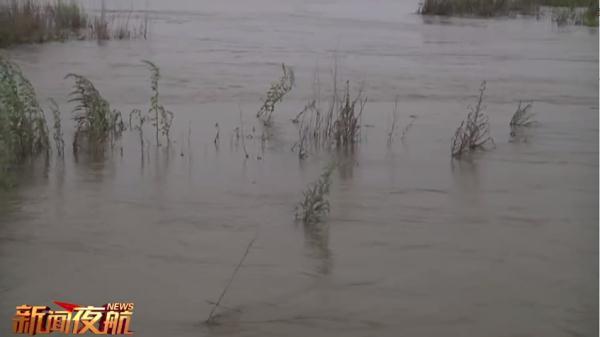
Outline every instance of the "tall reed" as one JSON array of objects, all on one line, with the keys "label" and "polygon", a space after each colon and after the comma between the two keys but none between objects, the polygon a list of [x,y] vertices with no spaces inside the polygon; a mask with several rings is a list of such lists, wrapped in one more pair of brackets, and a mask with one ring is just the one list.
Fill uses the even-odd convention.
[{"label": "tall reed", "polygon": [[72,78],[75,82],[69,102],[75,103],[76,105],[73,111],[76,128],[73,141],[73,150],[76,155],[81,147],[82,136],[86,138],[88,142],[88,151],[102,150],[103,146],[108,140],[112,145],[114,140],[118,139],[125,128],[120,111],[111,109],[109,103],[101,95],[90,80],[80,75],[70,73],[65,78]]},{"label": "tall reed", "polygon": [[18,66],[0,54],[0,180],[5,181],[14,166],[26,160],[49,150],[49,143],[48,130],[44,113],[38,102],[34,88]]}]

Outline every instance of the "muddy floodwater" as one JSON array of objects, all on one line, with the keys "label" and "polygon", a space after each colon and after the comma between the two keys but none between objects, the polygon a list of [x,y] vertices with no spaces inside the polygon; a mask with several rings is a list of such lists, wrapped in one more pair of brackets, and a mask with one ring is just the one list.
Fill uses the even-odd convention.
[{"label": "muddy floodwater", "polygon": [[[17,304],[51,305],[54,300],[97,306],[112,301],[134,301],[133,328],[137,336],[598,336],[598,29],[585,27],[555,27],[548,18],[519,17],[498,19],[424,18],[415,14],[417,1],[301,0],[154,1],[107,1],[107,9],[150,13],[150,39],[105,42],[79,41],[15,47],[6,51],[32,82],[43,105],[53,97],[61,107],[66,146],[64,160],[52,155],[48,164],[22,170],[16,190],[0,193],[0,335],[8,335]],[[64,76],[73,72],[89,77],[113,107],[126,113],[135,107],[147,111],[150,94],[149,72],[140,60],[149,59],[161,67],[161,102],[175,114],[170,150],[155,148],[151,131],[145,133],[147,147],[142,161],[138,134],[128,131],[105,158],[73,157],[70,148],[74,127],[68,95],[74,82]],[[302,162],[291,148],[299,136],[291,119],[306,105],[318,86],[325,101],[330,92],[333,63],[337,63],[339,82],[349,80],[355,89],[362,82],[368,100],[362,119],[362,139],[355,152],[346,156],[314,151]],[[484,101],[496,147],[469,160],[450,160],[450,138],[476,98],[482,80],[488,81]],[[294,209],[304,189],[334,157],[341,163],[333,174],[330,197],[331,212],[320,226],[306,227],[294,221]],[[280,76],[282,61],[295,69],[296,86],[276,109],[268,141],[260,141],[264,130],[254,117],[271,82]],[[512,138],[508,123],[520,100],[531,101],[539,124]],[[202,324],[253,237],[255,242],[220,306],[217,326]],[[404,138],[385,146],[396,95],[399,102],[398,122],[401,129],[414,119]],[[248,160],[233,130],[243,123]],[[220,133],[218,147],[213,142],[218,122]],[[87,1],[89,9],[98,8],[99,2]]]}]

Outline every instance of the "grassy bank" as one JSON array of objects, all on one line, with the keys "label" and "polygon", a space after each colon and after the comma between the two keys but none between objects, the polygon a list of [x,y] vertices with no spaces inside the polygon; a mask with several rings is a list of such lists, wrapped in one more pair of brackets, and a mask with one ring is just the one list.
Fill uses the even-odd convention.
[{"label": "grassy bank", "polygon": [[491,17],[519,14],[532,15],[540,13],[540,7],[544,6],[551,7],[555,7],[552,12],[553,21],[559,23],[583,24],[590,26],[594,26],[598,25],[597,13],[598,11],[598,0],[423,0],[419,6],[418,13],[425,15],[466,16]]}]

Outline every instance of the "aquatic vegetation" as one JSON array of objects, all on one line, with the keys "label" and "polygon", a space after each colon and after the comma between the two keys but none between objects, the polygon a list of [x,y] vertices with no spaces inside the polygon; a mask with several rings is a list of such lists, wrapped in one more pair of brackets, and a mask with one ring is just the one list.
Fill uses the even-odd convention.
[{"label": "aquatic vegetation", "polygon": [[517,109],[513,115],[509,123],[510,127],[517,126],[530,126],[535,124],[537,122],[533,119],[535,115],[531,110],[532,108],[532,103],[529,103],[523,106],[522,107],[522,102],[519,102]]},{"label": "aquatic vegetation", "polygon": [[57,104],[54,99],[50,99],[50,108],[52,113],[53,119],[53,137],[58,156],[61,157],[64,155],[64,141],[61,122],[61,115],[60,110]]},{"label": "aquatic vegetation", "polygon": [[29,43],[41,43],[49,41],[63,41],[69,39],[92,39],[103,40],[116,39],[147,38],[148,19],[147,14],[141,19],[138,28],[132,21],[130,12],[123,21],[116,13],[108,19],[103,1],[101,15],[92,17],[86,14],[82,6],[75,0],[51,0],[47,1],[25,0],[0,0],[0,47],[6,47],[11,45]]},{"label": "aquatic vegetation", "polygon": [[48,130],[44,113],[38,102],[34,88],[23,74],[18,66],[0,54],[0,183],[6,185],[13,166],[42,153],[47,153],[49,146]]},{"label": "aquatic vegetation", "polygon": [[544,14],[540,7],[553,7],[551,11],[551,20],[559,25],[573,24],[577,25],[598,26],[598,0],[424,0],[419,4],[418,13],[424,15],[465,16],[475,16],[484,17],[503,16],[516,14],[533,15],[539,15]]},{"label": "aquatic vegetation", "polygon": [[106,10],[104,0],[101,2],[101,15],[95,17],[91,20],[89,36],[99,41],[112,39],[119,40],[133,39],[140,38],[147,39],[148,29],[148,12],[146,11],[143,18],[136,18],[139,22],[136,27],[134,18],[132,16],[132,10],[124,15],[120,14],[112,14],[109,19],[106,14]]},{"label": "aquatic vegetation", "polygon": [[257,118],[261,119],[265,125],[270,125],[273,112],[274,112],[276,103],[280,102],[286,94],[290,92],[295,82],[295,76],[292,68],[282,63],[282,68],[283,74],[279,81],[272,83],[271,86],[267,92],[267,95],[260,109],[257,114]]},{"label": "aquatic vegetation", "polygon": [[291,121],[298,126],[299,134],[299,139],[292,149],[308,148],[308,146],[299,147],[303,143],[309,144],[314,148],[349,150],[360,140],[360,122],[364,108],[367,102],[367,98],[363,96],[363,90],[361,85],[354,95],[351,93],[349,81],[346,81],[346,87],[342,97],[338,99],[337,86],[337,71],[334,69],[333,90],[328,109],[323,113],[319,106],[317,99],[314,99]]},{"label": "aquatic vegetation", "polygon": [[148,110],[149,120],[155,128],[156,145],[160,147],[160,135],[162,134],[166,139],[168,146],[170,143],[170,130],[174,117],[174,113],[166,109],[159,101],[159,81],[161,76],[159,67],[150,61],[146,60],[142,60],[148,67],[151,73],[151,85],[152,93],[150,109]]},{"label": "aquatic vegetation", "polygon": [[342,99],[342,103],[338,112],[337,117],[333,125],[334,133],[334,140],[337,148],[347,148],[355,144],[358,140],[360,128],[360,124],[359,122],[366,103],[367,99],[362,97],[362,90],[361,88],[354,98],[351,98],[349,81],[347,81],[345,93]]},{"label": "aquatic vegetation", "polygon": [[322,221],[323,217],[329,213],[330,207],[329,201],[325,198],[329,193],[331,181],[331,176],[335,167],[334,163],[326,167],[318,180],[307,187],[303,194],[303,200],[297,205],[295,214],[296,220],[302,221],[305,225],[314,224]]},{"label": "aquatic vegetation", "polygon": [[418,13],[425,15],[439,15],[462,16],[468,15],[475,16],[488,17],[506,15],[513,13],[528,14],[536,14],[539,8],[538,0],[423,0],[419,6]]},{"label": "aquatic vegetation", "polygon": [[473,151],[481,149],[486,149],[487,146],[494,143],[493,139],[490,135],[490,128],[487,115],[483,112],[484,108],[482,104],[483,100],[483,96],[486,88],[486,83],[485,81],[481,84],[479,97],[476,106],[471,108],[465,120],[463,120],[457,129],[451,143],[451,155],[456,158],[460,157],[464,154]]},{"label": "aquatic vegetation", "polygon": [[87,24],[87,16],[74,0],[68,4],[62,1],[50,2],[45,2],[30,0],[0,0],[0,47],[8,46],[12,44],[42,42],[53,40],[63,40],[67,38],[71,35],[77,35],[80,29],[85,28]]},{"label": "aquatic vegetation", "polygon": [[587,8],[575,7],[560,7],[552,8],[551,13],[551,20],[559,26],[571,25],[575,25],[598,26],[598,17],[596,13],[597,9],[597,3],[595,8],[591,6]]},{"label": "aquatic vegetation", "polygon": [[38,102],[34,88],[23,74],[18,66],[7,59],[0,55],[0,134],[4,146],[9,149],[15,159],[20,160],[42,152],[47,150],[49,144],[47,127],[44,113]]},{"label": "aquatic vegetation", "polygon": [[111,110],[109,103],[102,97],[90,80],[80,75],[71,73],[64,78],[73,78],[75,82],[69,102],[77,103],[73,111],[76,128],[73,141],[73,152],[77,154],[81,144],[81,137],[84,136],[88,139],[88,150],[96,150],[108,140],[112,143],[115,139],[119,138],[125,126],[122,120],[122,114],[117,110]]}]

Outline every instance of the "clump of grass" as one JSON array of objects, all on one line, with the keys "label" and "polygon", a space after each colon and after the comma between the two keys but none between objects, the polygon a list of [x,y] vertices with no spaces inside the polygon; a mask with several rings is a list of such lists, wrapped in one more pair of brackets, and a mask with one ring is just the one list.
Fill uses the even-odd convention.
[{"label": "clump of grass", "polygon": [[479,97],[476,105],[470,109],[466,119],[462,121],[460,125],[457,129],[451,143],[451,156],[457,158],[467,153],[480,149],[484,149],[490,144],[494,143],[493,139],[490,135],[490,128],[488,118],[484,111],[484,106],[482,105],[483,97],[486,87],[486,83],[485,81],[481,84]]},{"label": "clump of grass", "polygon": [[0,55],[0,134],[3,143],[10,151],[15,160],[21,160],[47,150],[49,144],[47,127],[44,113],[38,102],[34,88],[17,65]]},{"label": "clump of grass", "polygon": [[534,119],[535,114],[531,111],[532,109],[532,103],[529,103],[522,106],[522,102],[519,102],[517,109],[513,115],[509,123],[510,127],[519,127],[523,126],[526,127],[534,125],[536,122]]},{"label": "clump of grass", "polygon": [[159,81],[161,76],[159,67],[150,61],[146,60],[142,60],[148,67],[151,73],[151,85],[152,93],[150,109],[148,110],[149,120],[155,128],[156,145],[160,147],[160,135],[162,134],[166,139],[168,146],[170,143],[170,129],[175,115],[170,111],[165,109],[165,108],[159,101]]},{"label": "clump of grass", "polygon": [[319,222],[329,213],[330,207],[329,201],[325,198],[329,193],[331,178],[335,165],[331,164],[326,167],[317,181],[309,185],[303,194],[303,199],[297,206],[295,216],[297,220],[301,221],[306,225],[314,224]]},{"label": "clump of grass", "polygon": [[81,29],[86,27],[87,23],[87,16],[75,1],[68,3],[61,1],[49,2],[45,2],[30,0],[0,0],[0,47],[4,47],[15,44],[26,43],[36,43],[54,40],[63,40],[72,35],[77,35]]},{"label": "clump of grass", "polygon": [[[352,149],[356,143],[360,140],[360,122],[367,100],[363,95],[362,87],[353,95],[350,90],[350,84],[347,80],[343,96],[339,99],[335,90],[332,96],[328,110],[324,113],[316,103],[316,99],[307,105],[303,111],[299,113],[293,121],[298,126],[299,132],[299,141],[296,143],[298,148],[306,148],[309,146],[299,147],[303,143],[310,143],[315,148],[322,148],[329,149],[334,148],[342,150]],[[338,86],[334,84],[334,90]]]},{"label": "clump of grass", "polygon": [[354,98],[351,98],[349,81],[347,81],[345,93],[342,99],[342,103],[338,112],[337,117],[333,125],[334,131],[334,140],[337,148],[348,148],[354,145],[358,141],[360,128],[360,124],[359,122],[367,100],[362,97],[362,88]]},{"label": "clump of grass", "polygon": [[267,96],[257,114],[257,118],[261,119],[265,125],[270,125],[273,112],[274,112],[276,103],[280,102],[286,94],[290,92],[295,82],[295,76],[292,68],[282,63],[282,68],[283,74],[279,81],[272,83],[271,86],[267,92]]},{"label": "clump of grass", "polygon": [[34,88],[17,65],[0,54],[0,184],[7,185],[13,166],[49,150],[49,141],[47,125],[44,113],[38,102]]},{"label": "clump of grass", "polygon": [[70,73],[65,78],[73,78],[75,82],[69,102],[74,102],[76,105],[73,111],[76,124],[76,129],[73,142],[73,152],[77,154],[81,144],[81,137],[85,136],[89,145],[88,150],[96,150],[102,148],[98,146],[105,144],[108,140],[112,144],[114,140],[119,138],[125,126],[122,120],[122,114],[117,110],[111,109],[109,103],[101,95],[90,80],[80,75]]}]

